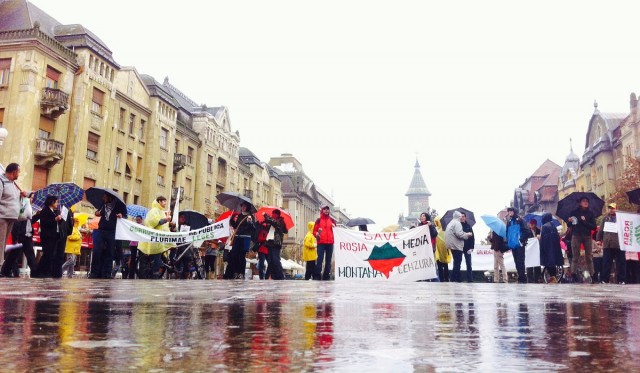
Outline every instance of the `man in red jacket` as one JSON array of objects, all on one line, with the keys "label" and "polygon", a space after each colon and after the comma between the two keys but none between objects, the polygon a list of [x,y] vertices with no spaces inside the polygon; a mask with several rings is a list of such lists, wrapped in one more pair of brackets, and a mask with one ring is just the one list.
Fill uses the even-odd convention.
[{"label": "man in red jacket", "polygon": [[[315,269],[314,280],[330,280],[331,265],[334,242],[333,227],[335,228],[337,221],[330,217],[330,207],[326,205],[322,207],[320,216],[316,221],[314,227],[313,232],[317,240],[317,250],[318,256]],[[323,272],[323,260],[325,264]]]}]

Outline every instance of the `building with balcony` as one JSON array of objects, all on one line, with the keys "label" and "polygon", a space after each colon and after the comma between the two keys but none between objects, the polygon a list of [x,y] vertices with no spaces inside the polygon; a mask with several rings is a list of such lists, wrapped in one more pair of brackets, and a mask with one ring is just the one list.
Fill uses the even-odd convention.
[{"label": "building with balcony", "polygon": [[[615,191],[615,181],[616,177],[614,147],[614,143],[620,135],[619,127],[623,121],[628,121],[628,114],[622,113],[603,113],[599,111],[597,102],[594,102],[594,112],[590,120],[586,136],[585,148],[580,165],[581,171],[584,175],[585,191],[593,192],[601,198],[607,200]],[[618,154],[618,162],[622,161],[621,154]]]}]

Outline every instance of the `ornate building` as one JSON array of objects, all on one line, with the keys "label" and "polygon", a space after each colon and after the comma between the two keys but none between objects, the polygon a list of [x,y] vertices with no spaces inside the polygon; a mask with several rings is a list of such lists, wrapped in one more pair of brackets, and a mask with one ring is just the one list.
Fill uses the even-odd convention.
[{"label": "ornate building", "polygon": [[[258,197],[258,204],[279,204],[281,196],[279,181],[275,172],[245,164],[239,160],[239,131],[231,131],[228,108],[200,106],[166,80],[161,84],[150,76],[138,73],[135,68],[120,66],[114,59],[111,51],[101,39],[81,24],[63,25],[26,0],[0,0],[0,124],[10,132],[0,155],[0,163],[18,162],[22,168],[19,183],[26,189],[36,190],[53,182],[73,182],[85,188],[95,186],[112,188],[118,192],[127,204],[149,205],[159,195],[176,197],[177,191],[181,191],[181,209],[194,209],[214,218],[225,210],[215,201],[215,195],[223,191],[235,191]],[[92,206],[83,201],[82,209],[92,210]]]},{"label": "ornate building", "polygon": [[[585,149],[580,166],[584,175],[585,191],[593,192],[601,198],[606,200],[615,190],[614,184],[616,177],[614,150],[615,137],[621,123],[626,120],[628,114],[620,113],[603,113],[599,111],[597,102],[594,102],[594,112],[590,120],[586,136]],[[620,154],[617,159],[621,159]]]},{"label": "ornate building", "polygon": [[580,191],[579,177],[580,173],[580,159],[578,155],[574,153],[572,146],[570,144],[570,153],[567,155],[558,180],[558,198],[561,199],[573,192]]},{"label": "ornate building", "polygon": [[408,210],[409,212],[407,216],[400,215],[398,221],[398,226],[408,228],[417,224],[421,213],[430,211],[429,198],[432,195],[427,187],[421,172],[417,158],[414,167],[414,173],[409,188],[405,194],[408,200]]},{"label": "ornate building", "polygon": [[511,207],[515,208],[518,212],[524,214],[532,212],[555,212],[557,207],[558,197],[558,182],[562,168],[555,163],[547,159],[534,173],[525,180],[525,182],[515,189]]}]

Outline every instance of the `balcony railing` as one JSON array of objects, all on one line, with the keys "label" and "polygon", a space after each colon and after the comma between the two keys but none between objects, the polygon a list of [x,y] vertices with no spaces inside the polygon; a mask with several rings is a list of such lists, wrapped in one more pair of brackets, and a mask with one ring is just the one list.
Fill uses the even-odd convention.
[{"label": "balcony railing", "polygon": [[174,173],[175,173],[183,169],[187,163],[187,159],[186,155],[177,153],[174,156],[173,169]]},{"label": "balcony railing", "polygon": [[173,189],[172,187],[171,198],[173,200],[175,200],[177,196],[178,192],[179,189],[180,191],[180,200],[181,202],[184,198],[184,188],[182,187],[174,187]]},{"label": "balcony railing", "polygon": [[63,159],[64,153],[64,144],[58,141],[50,139],[36,139],[35,159],[35,163],[39,166],[44,166],[47,168],[51,168],[61,160]]},{"label": "balcony railing", "polygon": [[244,196],[249,198],[253,199],[253,190],[247,189],[245,189],[243,193]]},{"label": "balcony railing", "polygon": [[41,103],[41,110],[43,115],[51,119],[55,120],[66,111],[69,109],[69,95],[61,90],[52,88],[43,88],[42,92]]}]

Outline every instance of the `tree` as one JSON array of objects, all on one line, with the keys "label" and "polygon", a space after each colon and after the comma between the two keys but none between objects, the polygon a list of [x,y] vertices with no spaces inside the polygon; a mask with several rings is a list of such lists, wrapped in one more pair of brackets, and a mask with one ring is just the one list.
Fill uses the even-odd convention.
[{"label": "tree", "polygon": [[617,203],[617,209],[623,211],[636,211],[637,207],[630,203],[626,192],[639,188],[640,188],[640,159],[633,157],[625,157],[625,167],[622,175],[616,179],[614,185],[616,192],[614,193],[608,198],[607,203]]}]

